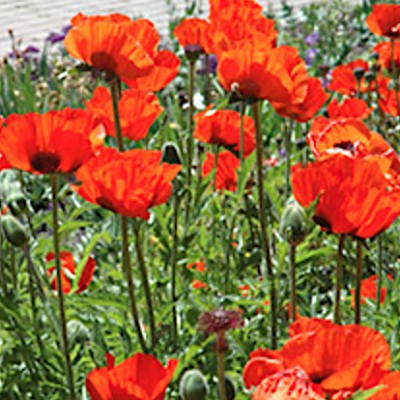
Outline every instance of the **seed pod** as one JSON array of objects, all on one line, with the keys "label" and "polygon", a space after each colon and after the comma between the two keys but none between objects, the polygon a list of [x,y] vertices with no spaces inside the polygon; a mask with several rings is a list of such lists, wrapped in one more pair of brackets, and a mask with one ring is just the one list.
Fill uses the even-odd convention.
[{"label": "seed pod", "polygon": [[28,240],[28,235],[26,230],[24,226],[11,214],[7,214],[1,218],[1,222],[2,228],[6,238],[13,246],[20,247],[24,245]]},{"label": "seed pod", "polygon": [[234,381],[229,376],[225,375],[225,381],[226,395],[226,399],[229,400],[234,400],[236,396],[236,388],[234,384]]},{"label": "seed pod", "polygon": [[358,81],[361,80],[361,79],[364,75],[365,74],[365,70],[363,68],[359,67],[355,68],[354,67],[353,73],[355,77]]},{"label": "seed pod", "polygon": [[8,196],[7,197],[7,204],[11,212],[16,216],[18,216],[22,214],[26,209],[27,204],[26,199],[24,195],[18,186],[12,186],[10,187]]},{"label": "seed pod", "polygon": [[180,383],[180,396],[182,400],[202,400],[206,399],[209,393],[209,387],[207,383],[203,374],[199,370],[193,369],[185,372],[182,377]]}]

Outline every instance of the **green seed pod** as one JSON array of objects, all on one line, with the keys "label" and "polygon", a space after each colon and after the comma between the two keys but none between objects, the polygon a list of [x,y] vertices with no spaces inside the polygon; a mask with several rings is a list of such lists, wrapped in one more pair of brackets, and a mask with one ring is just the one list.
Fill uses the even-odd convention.
[{"label": "green seed pod", "polygon": [[287,241],[292,245],[298,245],[304,238],[305,232],[304,221],[304,211],[302,207],[292,198],[287,201],[287,203],[282,216],[280,224],[280,230],[282,234],[286,236]]},{"label": "green seed pod", "polygon": [[178,147],[175,143],[171,142],[168,142],[163,145],[162,150],[162,162],[165,162],[171,164],[177,164],[181,165],[182,164],[182,160],[179,148]]},{"label": "green seed pod", "polygon": [[236,388],[234,384],[234,381],[230,377],[225,375],[225,381],[226,395],[226,399],[229,400],[234,400],[236,396]]},{"label": "green seed pod", "polygon": [[10,189],[9,193],[7,197],[7,204],[9,208],[12,213],[13,214],[17,216],[21,215],[26,209],[27,203],[26,199],[24,195],[18,186],[17,186],[12,185]]},{"label": "green seed pod", "polygon": [[28,239],[28,235],[26,230],[24,226],[11,214],[7,214],[1,218],[1,222],[2,228],[6,238],[13,246],[20,247],[27,243]]},{"label": "green seed pod", "polygon": [[371,71],[367,71],[365,74],[365,79],[368,84],[374,81],[376,78],[375,74]]},{"label": "green seed pod", "polygon": [[202,400],[206,399],[209,393],[209,387],[207,383],[203,374],[199,370],[193,369],[185,372],[182,377],[180,383],[180,396],[182,400]]}]

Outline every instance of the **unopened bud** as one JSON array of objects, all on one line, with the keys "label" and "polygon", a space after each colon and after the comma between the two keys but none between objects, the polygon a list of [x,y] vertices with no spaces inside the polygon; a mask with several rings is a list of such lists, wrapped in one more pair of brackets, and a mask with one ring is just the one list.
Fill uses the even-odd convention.
[{"label": "unopened bud", "polygon": [[180,396],[182,400],[202,400],[206,399],[209,393],[209,387],[205,378],[203,374],[199,370],[193,369],[185,372],[182,377],[180,383]]},{"label": "unopened bud", "polygon": [[7,204],[10,210],[14,215],[18,216],[26,210],[26,199],[19,187],[15,186],[11,186],[9,194],[7,197]]},{"label": "unopened bud", "polygon": [[225,384],[226,396],[226,400],[234,400],[236,396],[236,388],[234,382],[230,377],[225,375]]},{"label": "unopened bud", "polygon": [[375,74],[371,71],[367,71],[365,74],[365,80],[368,84],[374,81],[375,79]]},{"label": "unopened bud", "polygon": [[354,69],[353,72],[354,75],[357,80],[360,81],[363,76],[364,76],[365,72],[364,68],[358,67]]},{"label": "unopened bud", "polygon": [[24,245],[28,240],[28,235],[24,226],[11,214],[7,214],[1,217],[1,222],[2,228],[6,238],[13,246],[20,247]]},{"label": "unopened bud", "polygon": [[292,198],[290,198],[287,203],[282,216],[280,225],[280,229],[281,233],[285,235],[288,242],[292,245],[297,245],[303,240],[305,231],[303,222],[304,216],[304,211],[302,207]]},{"label": "unopened bud", "polygon": [[162,160],[160,161],[170,164],[177,164],[181,165],[182,164],[182,160],[179,148],[178,147],[175,143],[171,142],[168,142],[163,145],[162,150]]}]

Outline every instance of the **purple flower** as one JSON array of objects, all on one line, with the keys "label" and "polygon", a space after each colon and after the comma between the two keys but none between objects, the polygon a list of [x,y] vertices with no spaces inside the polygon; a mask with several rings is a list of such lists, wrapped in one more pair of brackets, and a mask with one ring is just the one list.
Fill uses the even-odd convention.
[{"label": "purple flower", "polygon": [[232,310],[217,309],[210,312],[203,312],[200,316],[198,320],[198,325],[199,329],[204,331],[209,334],[215,333],[217,334],[226,332],[226,331],[240,327],[243,325],[243,319],[240,311]]},{"label": "purple flower", "polygon": [[29,45],[24,49],[23,53],[25,54],[32,53],[39,53],[40,51],[41,50],[37,47],[33,45]]},{"label": "purple flower", "polygon": [[311,48],[306,51],[305,59],[307,66],[311,66],[313,63],[314,59],[318,53],[318,50],[314,48]]},{"label": "purple flower", "polygon": [[[214,54],[210,54],[208,57],[209,63],[209,70],[211,74],[215,74],[217,69],[217,59],[215,55]],[[200,55],[201,67],[197,69],[197,73],[201,75],[204,75],[206,72],[206,55],[204,54]]]},{"label": "purple flower", "polygon": [[52,43],[50,44],[54,44],[58,42],[63,41],[66,35],[71,28],[71,25],[67,25],[62,28],[61,32],[52,32],[47,36],[46,41]]},{"label": "purple flower", "polygon": [[304,41],[307,46],[314,46],[318,44],[319,40],[319,35],[318,31],[313,31],[312,33],[307,36],[306,37]]}]

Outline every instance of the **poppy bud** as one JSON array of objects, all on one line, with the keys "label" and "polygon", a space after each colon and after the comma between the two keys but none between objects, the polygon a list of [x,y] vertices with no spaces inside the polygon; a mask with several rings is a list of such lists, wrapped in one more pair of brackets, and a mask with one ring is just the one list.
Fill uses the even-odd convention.
[{"label": "poppy bud", "polygon": [[280,225],[280,229],[281,233],[285,235],[288,242],[292,245],[297,245],[303,240],[304,236],[304,222],[303,224],[304,213],[303,208],[291,197],[287,202],[287,203],[282,216]]},{"label": "poppy bud", "polygon": [[175,143],[171,142],[168,142],[163,145],[162,150],[162,160],[160,161],[170,164],[177,164],[181,165],[182,164],[182,160],[179,148],[178,147]]},{"label": "poppy bud", "polygon": [[355,77],[358,81],[361,80],[361,79],[364,75],[365,74],[365,70],[363,68],[357,67],[358,68],[354,68],[353,73]]},{"label": "poppy bud", "polygon": [[365,80],[368,84],[374,81],[375,79],[375,74],[371,71],[367,71],[365,74]]},{"label": "poppy bud", "polygon": [[182,400],[201,400],[206,399],[209,393],[209,387],[205,378],[203,374],[199,370],[193,369],[187,371],[184,373],[180,382],[180,396]]},{"label": "poppy bud", "polygon": [[225,381],[226,399],[229,400],[234,400],[236,396],[236,388],[234,384],[234,381],[230,377],[225,375]]},{"label": "poppy bud", "polygon": [[20,247],[24,245],[28,240],[28,236],[25,227],[11,214],[6,214],[1,219],[1,223],[3,231],[7,240],[14,246]]},{"label": "poppy bud", "polygon": [[77,320],[69,320],[67,326],[68,334],[70,338],[71,342],[84,343],[90,340],[90,333],[87,327],[81,322]]},{"label": "poppy bud", "polygon": [[27,204],[26,199],[24,195],[18,186],[11,186],[9,190],[9,194],[7,197],[7,204],[10,210],[13,214],[17,216],[24,212],[26,210],[26,206]]}]

